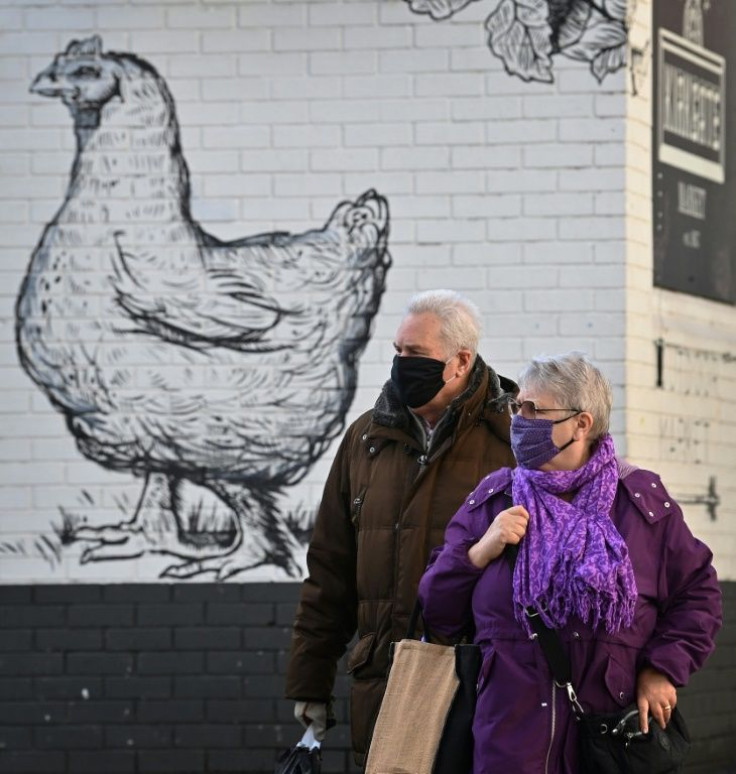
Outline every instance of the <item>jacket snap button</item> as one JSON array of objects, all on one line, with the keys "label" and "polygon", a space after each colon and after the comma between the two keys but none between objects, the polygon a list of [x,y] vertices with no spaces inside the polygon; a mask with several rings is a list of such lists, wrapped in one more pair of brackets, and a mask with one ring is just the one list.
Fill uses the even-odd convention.
[{"label": "jacket snap button", "polygon": [[367,434],[363,434],[362,439],[363,441],[367,440]]},{"label": "jacket snap button", "polygon": [[356,497],[353,502],[355,505],[360,504],[361,500],[361,498],[360,497]]},{"label": "jacket snap button", "polygon": [[638,492],[633,495],[637,498],[639,498],[641,496]]},{"label": "jacket snap button", "polygon": [[494,489],[492,488],[488,490],[489,493],[493,493]]},{"label": "jacket snap button", "polygon": [[651,517],[649,518],[654,518],[654,513],[652,512],[648,512],[648,515]]},{"label": "jacket snap button", "polygon": [[475,502],[474,498],[473,500],[472,498],[469,502],[469,504],[473,505]]},{"label": "jacket snap button", "polygon": [[652,488],[657,488],[657,484],[653,482],[651,484]]},{"label": "jacket snap button", "polygon": [[369,449],[369,453],[374,454],[375,452],[375,447],[373,446],[372,445]]},{"label": "jacket snap button", "polygon": [[578,639],[580,638],[580,634],[576,631],[575,630],[572,634],[573,638]]},{"label": "jacket snap button", "polygon": [[533,640],[537,639],[538,634],[534,633],[530,635],[529,636],[529,640]]},{"label": "jacket snap button", "polygon": [[624,692],[620,692],[619,695],[619,697],[622,701],[625,697],[625,696]]},{"label": "jacket snap button", "polygon": [[669,503],[671,502],[665,502],[664,505],[666,508],[669,508],[671,504]]}]

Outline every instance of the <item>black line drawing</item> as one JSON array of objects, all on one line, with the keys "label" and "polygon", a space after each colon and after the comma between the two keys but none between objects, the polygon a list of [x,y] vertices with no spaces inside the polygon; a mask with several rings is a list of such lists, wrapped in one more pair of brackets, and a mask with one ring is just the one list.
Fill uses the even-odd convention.
[{"label": "black line drawing", "polygon": [[63,415],[82,455],[111,470],[128,471],[144,481],[139,500],[120,523],[91,526],[66,513],[60,542],[86,541],[81,562],[136,558],[145,554],[163,554],[178,558],[161,575],[179,578],[214,574],[218,580],[260,565],[275,565],[291,575],[299,574],[297,533],[276,504],[284,489],[300,481],[341,430],[355,392],[358,360],[370,337],[391,260],[388,250],[389,214],[387,200],[370,189],[356,200],[340,202],[324,226],[301,234],[267,233],[225,243],[205,231],[191,216],[189,176],[180,141],[174,102],[165,82],[152,65],[130,53],[103,52],[99,35],[70,43],[32,83],[32,93],[61,99],[73,116],[77,147],[66,197],[34,251],[16,305],[17,349],[22,367]]},{"label": "black line drawing", "polygon": [[[598,82],[626,65],[629,30],[636,3],[630,0],[543,0],[493,0],[497,4],[485,21],[489,49],[494,55],[501,59],[507,72],[526,81],[554,82],[553,56],[560,55],[576,60],[589,62],[591,71]],[[415,14],[429,15],[435,22],[448,19],[469,5],[483,0],[404,0]],[[646,53],[646,47],[632,47],[630,59],[633,90],[637,92],[635,79]]]}]

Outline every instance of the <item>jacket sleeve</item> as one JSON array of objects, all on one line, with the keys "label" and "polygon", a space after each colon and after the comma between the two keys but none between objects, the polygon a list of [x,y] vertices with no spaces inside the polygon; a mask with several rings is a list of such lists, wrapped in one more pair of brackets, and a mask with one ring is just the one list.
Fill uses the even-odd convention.
[{"label": "jacket sleeve", "polygon": [[419,596],[424,620],[430,631],[448,637],[453,637],[468,629],[473,620],[472,611],[472,594],[476,583],[483,573],[483,569],[478,568],[468,559],[468,550],[484,533],[489,523],[487,503],[472,509],[468,507],[472,494],[450,521],[446,529],[444,545],[433,553],[428,566],[419,584]]},{"label": "jacket sleeve", "polygon": [[293,627],[291,650],[286,679],[286,697],[296,700],[330,702],[338,663],[357,627],[356,555],[355,536],[351,518],[349,470],[350,464],[351,431],[348,430],[341,444],[326,482],[307,555],[308,576],[303,584]]},{"label": "jacket sleeve", "polygon": [[639,659],[640,667],[650,665],[668,676],[676,686],[686,685],[691,674],[702,667],[710,653],[714,650],[714,638],[722,623],[722,609],[721,594],[712,560],[712,553],[704,544],[693,536],[685,522],[680,507],[676,508],[663,523],[664,545],[658,580],[660,607],[657,623],[652,636],[644,647]]}]

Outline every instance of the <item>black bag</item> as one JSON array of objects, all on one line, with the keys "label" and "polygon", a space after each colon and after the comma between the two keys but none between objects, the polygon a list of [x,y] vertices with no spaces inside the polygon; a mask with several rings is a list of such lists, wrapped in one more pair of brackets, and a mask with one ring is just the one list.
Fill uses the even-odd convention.
[{"label": "black bag", "polygon": [[664,731],[650,716],[648,734],[643,734],[640,729],[637,705],[631,705],[621,712],[609,715],[599,714],[585,714],[579,717],[579,727],[581,766],[581,774],[678,774],[681,770],[690,747],[690,736],[682,715],[676,706]]},{"label": "black bag", "polygon": [[279,757],[274,768],[274,774],[320,774],[321,770],[321,752],[319,748],[310,749],[302,745],[295,745],[294,747],[284,750]]},{"label": "black bag", "polygon": [[477,685],[482,659],[480,647],[474,644],[455,644],[456,670],[460,683],[448,714],[432,774],[471,774],[473,766],[473,739],[472,728],[477,696]]}]

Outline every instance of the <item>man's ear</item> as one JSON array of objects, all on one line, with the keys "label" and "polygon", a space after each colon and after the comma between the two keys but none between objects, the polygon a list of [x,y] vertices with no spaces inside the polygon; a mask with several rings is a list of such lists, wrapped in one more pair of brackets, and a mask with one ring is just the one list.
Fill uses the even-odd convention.
[{"label": "man's ear", "polygon": [[462,349],[458,351],[457,355],[459,362],[459,367],[458,369],[460,377],[466,375],[470,370],[472,363],[472,354],[470,350],[466,349]]}]

